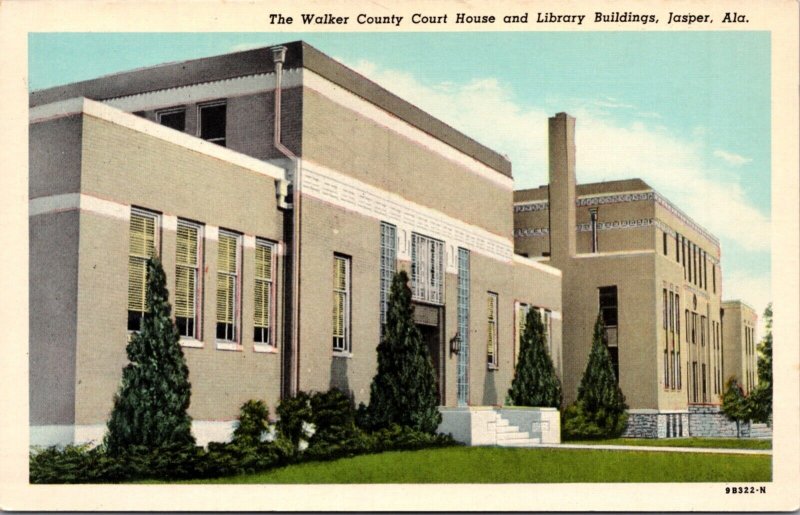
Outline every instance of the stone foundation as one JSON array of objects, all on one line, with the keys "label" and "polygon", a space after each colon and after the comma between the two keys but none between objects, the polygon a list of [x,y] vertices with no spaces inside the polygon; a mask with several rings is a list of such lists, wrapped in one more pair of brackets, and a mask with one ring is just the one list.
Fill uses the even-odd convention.
[{"label": "stone foundation", "polygon": [[[29,426],[29,440],[30,446],[36,446],[47,447],[56,445],[61,446],[72,444],[87,444],[92,447],[101,444],[107,428],[105,424],[96,424],[92,425],[69,425]],[[192,421],[192,432],[198,445],[204,446],[213,441],[225,442],[230,440],[235,426],[235,421]]]},{"label": "stone foundation", "polygon": [[[719,406],[689,406],[690,422],[690,436],[699,437],[722,437],[737,438],[737,426],[736,422],[729,420],[722,412]],[[750,421],[740,421],[738,437],[750,437]]]},{"label": "stone foundation", "polygon": [[656,410],[628,410],[628,424],[622,436],[628,438],[676,438],[689,436],[689,412],[660,412]]}]

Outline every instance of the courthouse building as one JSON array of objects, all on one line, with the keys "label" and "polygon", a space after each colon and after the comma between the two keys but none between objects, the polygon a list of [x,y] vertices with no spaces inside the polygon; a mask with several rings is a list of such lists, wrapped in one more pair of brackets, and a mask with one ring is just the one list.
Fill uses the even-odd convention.
[{"label": "courthouse building", "polygon": [[[144,311],[145,265],[148,256],[159,255],[165,269],[177,327],[190,372],[192,427],[200,442],[226,439],[243,401],[262,398],[273,410],[280,399],[296,392],[340,387],[358,402],[367,402],[393,272],[406,269],[411,278],[416,320],[433,358],[440,402],[443,407],[502,405],[512,379],[522,314],[538,308],[546,319],[551,356],[561,374],[562,269],[514,254],[513,182],[510,161],[300,41],[295,43],[143,69],[31,93],[29,200],[30,259],[30,444],[78,442],[101,438],[126,361],[125,348],[131,333],[139,329]],[[680,395],[669,390],[663,395],[670,400]]]},{"label": "courthouse building", "polygon": [[562,112],[549,120],[549,185],[514,192],[515,251],[563,271],[563,374],[565,403],[574,402],[591,347],[593,328],[599,312],[606,326],[606,340],[620,386],[630,408],[626,435],[649,437],[713,436],[728,432],[730,423],[718,412],[726,377],[736,375],[749,391],[755,384],[755,312],[740,302],[723,303],[719,240],[644,181],[635,179],[586,184],[576,184],[575,119]]}]

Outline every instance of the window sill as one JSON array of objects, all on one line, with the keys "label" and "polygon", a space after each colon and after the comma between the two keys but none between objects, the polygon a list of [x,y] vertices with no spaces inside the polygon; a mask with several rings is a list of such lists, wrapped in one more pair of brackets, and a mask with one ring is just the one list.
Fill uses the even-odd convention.
[{"label": "window sill", "polygon": [[264,353],[277,354],[278,350],[276,346],[261,344],[254,344],[254,352],[260,353]]},{"label": "window sill", "polygon": [[499,365],[495,365],[489,364],[488,366],[487,364],[487,369],[491,371],[496,371],[500,369]]},{"label": "window sill", "polygon": [[354,357],[353,356],[352,352],[341,351],[333,351],[333,357],[350,358]]},{"label": "window sill", "polygon": [[238,351],[243,351],[243,346],[238,343],[234,342],[216,341],[216,350]]},{"label": "window sill", "polygon": [[193,339],[181,339],[179,342],[182,347],[193,348],[203,348],[204,346],[203,342],[199,340]]}]

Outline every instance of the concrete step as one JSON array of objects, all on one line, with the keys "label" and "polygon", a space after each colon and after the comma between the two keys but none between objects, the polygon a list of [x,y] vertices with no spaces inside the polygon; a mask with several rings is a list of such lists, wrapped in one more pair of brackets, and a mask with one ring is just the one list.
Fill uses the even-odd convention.
[{"label": "concrete step", "polygon": [[512,433],[519,432],[520,428],[517,426],[513,426],[508,425],[504,426],[496,426],[496,432],[497,434],[506,433]]},{"label": "concrete step", "polygon": [[496,438],[498,442],[504,441],[521,440],[530,438],[530,434],[526,432],[521,432],[517,431],[512,433],[497,433]]},{"label": "concrete step", "polygon": [[506,419],[498,415],[498,416],[495,423],[497,428],[498,427],[505,427],[510,425],[510,422]]}]

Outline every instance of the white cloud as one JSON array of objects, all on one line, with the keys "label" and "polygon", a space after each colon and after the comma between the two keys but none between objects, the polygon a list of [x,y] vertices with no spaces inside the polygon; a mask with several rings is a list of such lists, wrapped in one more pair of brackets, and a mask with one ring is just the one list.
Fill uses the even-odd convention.
[{"label": "white cloud", "polygon": [[246,43],[241,43],[233,45],[229,48],[229,52],[236,52],[248,50],[261,47],[266,46],[263,42],[244,42]]},{"label": "white cloud", "polygon": [[738,166],[748,163],[752,161],[752,159],[733,153],[731,153],[718,149],[713,152],[714,156],[719,158],[731,165]]},{"label": "white cloud", "polygon": [[[731,241],[750,251],[770,251],[770,230],[768,217],[749,200],[740,184],[732,180],[724,181],[713,180],[715,170],[709,168],[703,145],[704,138],[684,137],[655,124],[658,120],[638,119],[625,125],[596,113],[594,101],[568,102],[561,111],[569,109],[576,118],[577,170],[579,183],[639,177],[663,194],[703,226],[722,239]],[[371,62],[362,60],[349,66],[452,126],[511,159],[517,188],[534,187],[547,183],[547,119],[554,114],[545,108],[545,99],[538,105],[527,105],[519,101],[511,90],[494,78],[481,77],[462,84],[447,82],[427,85],[408,73],[381,68]],[[615,99],[604,98],[599,101],[628,107]],[[694,127],[692,134],[705,133],[705,127]]]}]

